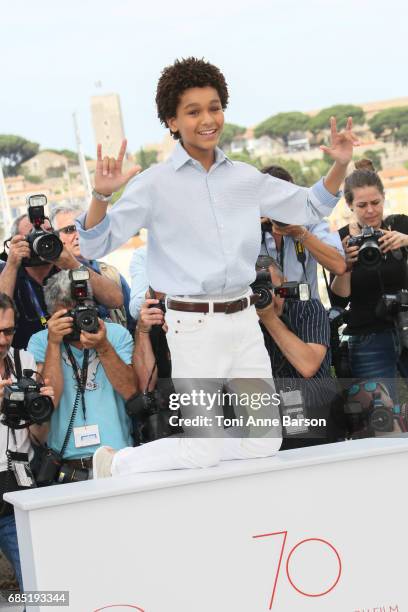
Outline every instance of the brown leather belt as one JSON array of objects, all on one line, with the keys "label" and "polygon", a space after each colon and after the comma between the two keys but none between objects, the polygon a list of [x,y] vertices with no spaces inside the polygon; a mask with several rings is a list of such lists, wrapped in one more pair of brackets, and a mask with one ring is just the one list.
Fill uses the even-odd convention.
[{"label": "brown leather belt", "polygon": [[[213,302],[213,311],[216,313],[232,314],[241,311],[254,304],[258,301],[259,297],[257,294],[252,294],[249,299],[247,297],[225,302]],[[207,302],[190,302],[180,301],[169,298],[167,300],[166,307],[173,310],[186,312],[205,313],[210,313],[210,304]]]},{"label": "brown leather belt", "polygon": [[64,460],[63,463],[65,463],[77,469],[88,469],[92,468],[92,457],[83,457],[85,458],[76,459],[72,459]]}]

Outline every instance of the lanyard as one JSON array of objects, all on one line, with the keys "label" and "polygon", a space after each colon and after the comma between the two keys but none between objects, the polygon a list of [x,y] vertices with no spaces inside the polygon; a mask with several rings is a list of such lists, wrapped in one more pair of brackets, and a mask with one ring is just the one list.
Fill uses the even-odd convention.
[{"label": "lanyard", "polygon": [[88,372],[89,354],[89,349],[85,349],[84,352],[82,367],[82,376],[80,376],[78,365],[73,354],[70,345],[64,341],[64,345],[69,359],[74,371],[75,378],[77,382],[79,390],[81,394],[81,398],[84,420],[86,422],[86,412],[85,395],[87,376]]},{"label": "lanyard", "polygon": [[47,320],[46,315],[40,304],[36,294],[32,286],[30,281],[26,278],[26,284],[30,297],[31,301],[43,327],[45,328],[47,325]]},{"label": "lanyard", "polygon": [[301,263],[306,282],[308,282],[305,264],[306,260],[306,253],[305,248],[303,244],[300,240],[295,240],[294,243],[296,255],[298,262]]}]

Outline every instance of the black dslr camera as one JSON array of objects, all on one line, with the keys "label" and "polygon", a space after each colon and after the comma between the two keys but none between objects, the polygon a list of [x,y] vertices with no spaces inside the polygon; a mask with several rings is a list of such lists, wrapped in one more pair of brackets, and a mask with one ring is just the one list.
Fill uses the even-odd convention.
[{"label": "black dslr camera", "polygon": [[394,320],[400,340],[401,346],[408,349],[408,290],[403,289],[394,294],[386,294],[381,297],[376,309],[376,315],[381,318],[387,318],[392,317]]},{"label": "black dslr camera", "polygon": [[382,253],[378,242],[380,237],[383,236],[383,232],[379,230],[374,230],[374,228],[370,226],[363,226],[361,234],[349,238],[348,247],[359,246],[358,259],[358,263],[365,267],[375,267],[379,266],[385,257]]},{"label": "black dslr camera", "polygon": [[64,337],[64,341],[75,341],[79,340],[81,332],[95,333],[99,330],[98,311],[94,304],[89,302],[87,281],[88,283],[90,276],[88,269],[83,266],[75,270],[70,270],[69,274],[71,282],[71,293],[72,297],[77,304],[74,308],[68,311],[65,316],[73,317],[73,328],[72,332]]},{"label": "black dslr camera", "polygon": [[250,285],[254,294],[259,296],[256,306],[257,310],[265,308],[272,303],[272,296],[271,292],[276,295],[289,300],[297,300],[306,301],[310,299],[310,287],[308,283],[299,283],[295,281],[287,282],[277,287],[272,282],[268,266],[276,263],[272,257],[262,255],[258,257],[256,267],[256,280]]},{"label": "black dslr camera", "polygon": [[170,417],[177,415],[175,411],[168,408],[168,393],[156,389],[150,392],[146,391],[136,394],[127,400],[125,406],[127,414],[135,419],[138,428],[134,431],[135,444],[139,445],[183,432],[182,427],[170,424]]},{"label": "black dslr camera", "polygon": [[45,261],[54,261],[58,259],[63,249],[63,245],[57,233],[52,230],[48,231],[40,228],[48,217],[45,217],[44,208],[47,203],[47,199],[45,195],[40,194],[27,197],[28,207],[28,214],[30,222],[33,224],[33,228],[25,238],[29,244],[30,250],[30,257],[22,259],[22,265],[26,267],[31,267],[44,265]]},{"label": "black dslr camera", "polygon": [[352,377],[349,361],[349,349],[347,340],[341,339],[340,336],[340,329],[347,323],[348,311],[340,307],[332,307],[327,311],[330,327],[330,343],[332,363],[337,379],[348,379]]},{"label": "black dslr camera", "polygon": [[23,370],[23,376],[16,382],[4,387],[4,392],[2,406],[2,423],[7,426],[13,429],[21,429],[29,426],[33,424],[42,424],[49,420],[53,412],[54,407],[52,400],[49,396],[41,395],[40,392],[42,385],[38,385],[30,376],[33,374],[33,370]]}]

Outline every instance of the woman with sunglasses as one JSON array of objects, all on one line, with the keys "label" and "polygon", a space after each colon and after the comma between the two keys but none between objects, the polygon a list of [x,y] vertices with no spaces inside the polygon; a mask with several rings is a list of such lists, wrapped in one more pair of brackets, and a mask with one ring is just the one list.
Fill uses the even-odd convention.
[{"label": "woman with sunglasses", "polygon": [[[342,275],[335,276],[331,286],[334,303],[343,307],[350,305],[345,333],[349,336],[349,357],[352,376],[360,379],[383,380],[387,386],[394,403],[398,404],[396,385],[397,366],[401,348],[400,336],[396,328],[396,315],[386,314],[382,302],[382,295],[396,295],[401,289],[408,289],[407,259],[408,239],[408,215],[393,215],[391,222],[384,218],[384,187],[370,160],[362,160],[356,163],[356,170],[345,179],[344,193],[347,204],[353,212],[354,222],[338,230],[346,252],[347,271]],[[356,239],[360,244],[351,244],[349,238],[361,235],[363,229],[368,227],[383,233],[373,238],[379,248],[379,252],[374,245],[372,249],[359,248],[368,241]]]}]

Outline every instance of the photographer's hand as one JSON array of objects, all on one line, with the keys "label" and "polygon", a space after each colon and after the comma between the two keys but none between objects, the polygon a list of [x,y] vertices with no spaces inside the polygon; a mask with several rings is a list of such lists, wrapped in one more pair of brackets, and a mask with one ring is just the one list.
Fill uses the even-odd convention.
[{"label": "photographer's hand", "polygon": [[68,311],[67,309],[63,309],[58,311],[54,313],[48,321],[48,343],[54,345],[59,345],[63,342],[64,336],[72,332],[73,326],[73,321],[72,317],[65,316]]},{"label": "photographer's hand", "polygon": [[[11,378],[8,379],[6,379],[0,380],[0,402],[2,401],[4,393],[4,387],[13,383]],[[2,408],[2,403],[0,406],[0,412]]]},{"label": "photographer's hand", "polygon": [[69,248],[67,248],[67,245],[64,245],[63,249],[58,259],[49,263],[54,263],[57,267],[63,270],[71,270],[79,268],[81,265],[79,261],[75,257]]},{"label": "photographer's hand", "polygon": [[379,242],[382,253],[386,253],[390,251],[398,249],[402,247],[408,247],[408,235],[394,230],[393,231],[384,229],[383,231],[384,235],[379,238],[378,242]]},{"label": "photographer's hand", "polygon": [[343,247],[344,247],[346,263],[347,267],[347,271],[351,271],[354,264],[358,259],[359,246],[353,246],[349,247],[348,244],[350,236],[346,236],[342,241]]},{"label": "photographer's hand", "polygon": [[24,236],[17,234],[11,240],[9,246],[9,251],[8,255],[7,264],[13,267],[18,268],[20,267],[22,259],[30,257],[30,250],[29,245]]},{"label": "photographer's hand", "polygon": [[80,341],[84,348],[89,349],[94,349],[100,354],[107,351],[111,345],[107,338],[106,331],[106,327],[104,322],[100,319],[98,319],[99,327],[98,331],[95,333],[89,333],[81,330]]},{"label": "photographer's hand", "polygon": [[137,327],[138,332],[145,333],[149,333],[153,325],[164,325],[164,314],[160,308],[156,308],[152,305],[159,304],[159,299],[147,298],[143,304],[141,308],[139,317]]},{"label": "photographer's hand", "polygon": [[50,384],[50,382],[49,378],[45,378],[44,380],[44,384],[45,385],[40,388],[40,394],[46,396],[50,397],[54,403],[55,395],[54,388]]}]

